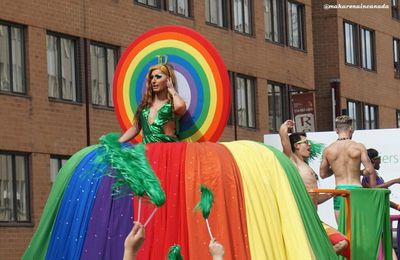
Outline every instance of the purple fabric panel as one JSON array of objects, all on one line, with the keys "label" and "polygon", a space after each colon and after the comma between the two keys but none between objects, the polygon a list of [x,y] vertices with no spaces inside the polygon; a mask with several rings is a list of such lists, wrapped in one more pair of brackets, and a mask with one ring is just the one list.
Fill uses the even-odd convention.
[{"label": "purple fabric panel", "polygon": [[90,219],[84,245],[82,252],[81,259],[85,259],[89,260],[96,259],[123,259],[124,243],[125,238],[131,230],[133,223],[133,219],[132,215],[133,211],[132,202],[132,197],[128,196],[121,198],[116,198],[111,196],[113,179],[109,177],[105,176],[98,191]]}]

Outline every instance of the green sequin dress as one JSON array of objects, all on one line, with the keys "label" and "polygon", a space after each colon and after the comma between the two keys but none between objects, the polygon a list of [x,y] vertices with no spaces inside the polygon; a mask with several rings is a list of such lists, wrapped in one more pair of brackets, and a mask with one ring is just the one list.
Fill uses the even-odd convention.
[{"label": "green sequin dress", "polygon": [[177,142],[178,138],[175,136],[169,136],[164,133],[164,125],[168,122],[172,120],[176,120],[176,129],[178,129],[178,123],[175,116],[173,114],[172,107],[171,103],[167,102],[160,108],[156,115],[153,123],[149,125],[148,118],[150,111],[149,107],[143,109],[140,118],[140,123],[142,128],[143,138],[143,143],[160,142]]}]

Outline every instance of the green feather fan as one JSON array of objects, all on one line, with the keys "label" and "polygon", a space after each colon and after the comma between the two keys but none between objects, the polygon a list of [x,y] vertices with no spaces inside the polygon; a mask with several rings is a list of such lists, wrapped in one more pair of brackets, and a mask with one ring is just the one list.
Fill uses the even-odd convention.
[{"label": "green feather fan", "polygon": [[122,196],[128,193],[127,189],[131,190],[136,196],[143,196],[147,194],[149,198],[155,205],[160,206],[165,203],[165,194],[158,179],[148,162],[145,153],[145,148],[143,144],[139,144],[134,146],[127,146],[121,145],[118,141],[119,133],[111,133],[101,137],[100,140],[101,148],[98,153],[95,162],[106,162],[112,165],[108,175],[116,180],[113,185],[113,195]]},{"label": "green feather fan", "polygon": [[213,205],[214,197],[212,192],[207,186],[203,185],[202,184],[200,188],[201,194],[201,199],[195,207],[195,209],[201,209],[203,217],[206,219],[208,219],[211,209]]},{"label": "green feather fan", "polygon": [[309,162],[321,156],[323,151],[325,147],[325,144],[321,143],[319,143],[309,140],[310,145],[311,147],[310,152],[310,156],[307,161]]},{"label": "green feather fan", "polygon": [[180,247],[179,245],[175,245],[171,247],[168,253],[168,260],[183,260],[183,256],[181,254]]}]

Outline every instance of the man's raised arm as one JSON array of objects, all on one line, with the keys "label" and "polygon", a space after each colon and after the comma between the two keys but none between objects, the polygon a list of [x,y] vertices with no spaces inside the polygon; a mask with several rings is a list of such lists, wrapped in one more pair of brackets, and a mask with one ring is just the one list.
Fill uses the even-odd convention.
[{"label": "man's raised arm", "polygon": [[287,120],[280,126],[279,133],[279,134],[281,142],[283,148],[283,152],[287,157],[291,158],[292,154],[293,154],[289,137],[289,129],[293,129],[294,123],[292,120]]}]

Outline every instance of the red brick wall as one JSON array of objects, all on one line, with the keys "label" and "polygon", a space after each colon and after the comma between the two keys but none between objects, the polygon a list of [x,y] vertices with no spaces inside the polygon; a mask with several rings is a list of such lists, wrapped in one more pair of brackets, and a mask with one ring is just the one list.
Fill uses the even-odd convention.
[{"label": "red brick wall", "polygon": [[[395,111],[400,107],[400,94],[398,90],[400,86],[400,80],[394,78],[393,65],[393,37],[400,37],[400,22],[392,19],[390,5],[388,1],[389,9],[351,9],[323,10],[322,4],[335,4],[341,1],[327,0],[313,0],[313,9],[314,46],[315,64],[315,81],[317,92],[317,102],[316,107],[318,111],[318,131],[332,130],[332,111],[330,79],[340,79],[341,103],[341,109],[347,109],[346,99],[351,99],[379,106],[379,128],[385,128],[396,127]],[[347,20],[375,31],[375,53],[377,70],[372,72],[352,66],[345,65],[343,20]],[[378,4],[371,0],[366,1],[354,1],[347,4]]]},{"label": "red brick wall", "polygon": [[[0,4],[0,20],[26,25],[26,69],[28,93],[26,97],[0,94],[0,103],[2,108],[0,112],[0,121],[5,127],[0,127],[0,151],[23,151],[30,154],[30,188],[32,215],[32,227],[5,227],[0,225],[0,259],[20,259],[38,223],[51,186],[49,165],[50,155],[71,155],[89,143],[97,143],[99,136],[112,131],[120,131],[114,112],[109,109],[96,108],[89,104],[89,118],[86,117],[86,103],[76,104],[50,101],[48,97],[46,35],[47,31],[57,32],[80,38],[84,38],[121,47],[121,51],[127,47],[131,41],[145,31],[157,26],[167,24],[183,25],[193,28],[207,37],[215,46],[222,56],[229,70],[257,78],[256,85],[256,129],[237,128],[237,138],[263,141],[263,134],[268,133],[267,79],[308,89],[314,89],[313,40],[311,17],[311,1],[306,0],[306,45],[308,49],[304,52],[267,42],[264,36],[264,1],[254,1],[254,36],[247,36],[230,30],[207,25],[205,21],[204,1],[193,1],[193,18],[184,18],[165,11],[161,11],[134,4],[132,0],[68,1],[55,0],[51,1],[38,1],[2,0]],[[233,128],[228,126],[220,140],[225,141],[234,140]],[[90,128],[90,140],[88,140],[86,125],[88,120]],[[81,72],[81,77],[90,72]],[[83,78],[80,85],[85,88]]]}]

